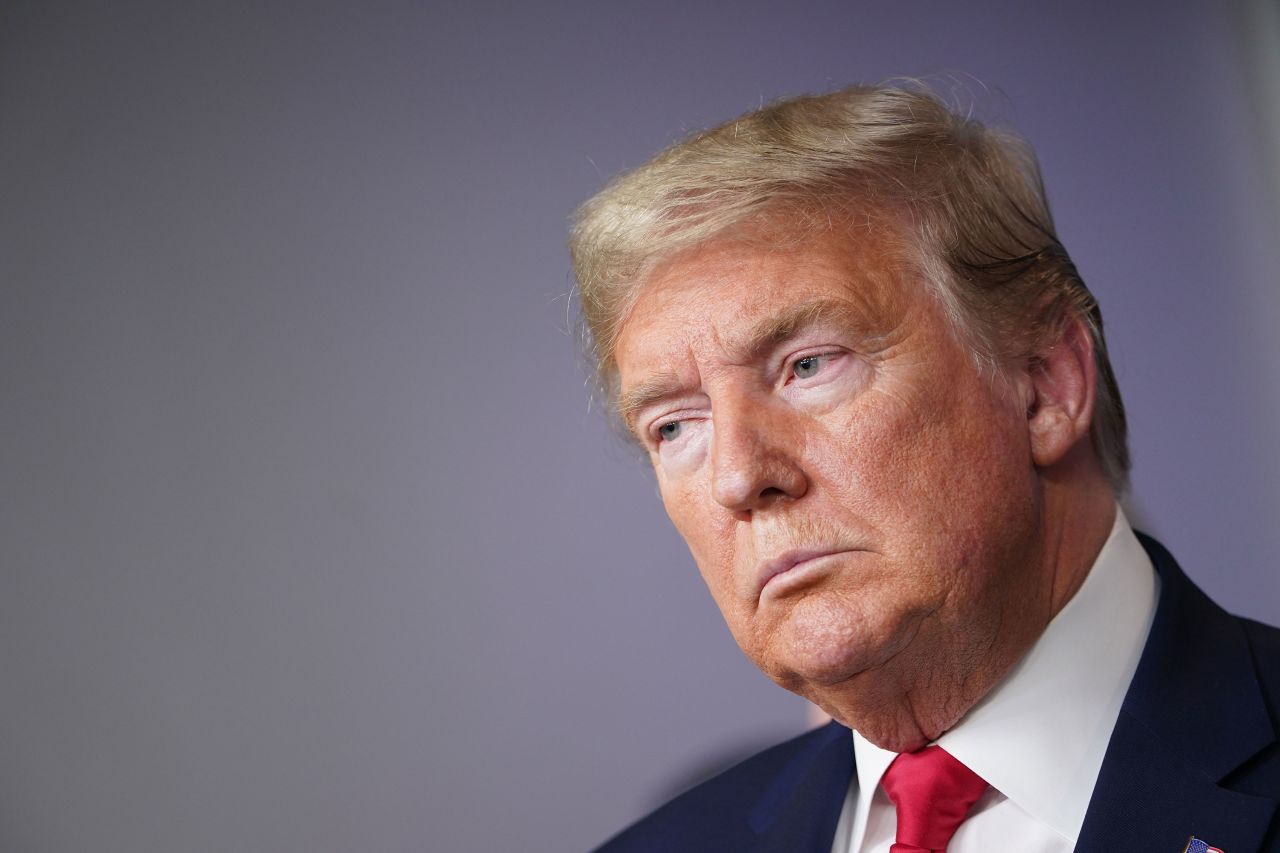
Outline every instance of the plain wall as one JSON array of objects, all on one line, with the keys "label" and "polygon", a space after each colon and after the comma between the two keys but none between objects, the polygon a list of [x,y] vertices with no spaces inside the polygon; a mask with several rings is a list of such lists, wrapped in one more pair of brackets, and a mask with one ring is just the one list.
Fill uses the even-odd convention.
[{"label": "plain wall", "polygon": [[1260,36],[1241,8],[1215,2],[1029,4],[1024,2],[597,3],[7,3],[0,16],[0,850],[33,853],[176,851],[554,851],[587,849],[710,765],[804,726],[805,704],[771,685],[738,653],[655,496],[652,479],[590,410],[571,329],[565,219],[604,179],[685,133],[779,96],[905,74],[956,80],[982,112],[1022,129],[1039,151],[1064,240],[1102,303],[1133,430],[1135,512],[1209,592],[1234,611],[1280,622],[1280,453],[1280,316],[1272,104],[1247,50]]}]

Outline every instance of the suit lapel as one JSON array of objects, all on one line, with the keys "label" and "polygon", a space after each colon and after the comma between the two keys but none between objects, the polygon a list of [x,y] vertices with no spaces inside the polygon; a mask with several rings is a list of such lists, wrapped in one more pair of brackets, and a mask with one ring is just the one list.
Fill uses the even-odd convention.
[{"label": "suit lapel", "polygon": [[1084,853],[1124,850],[1180,853],[1192,834],[1230,853],[1256,853],[1277,806],[1274,800],[1235,792],[1219,785],[1227,775],[1276,739],[1257,681],[1248,641],[1240,625],[1195,587],[1161,546],[1146,537],[1140,537],[1161,576],[1160,600],[1147,644],[1116,723],[1076,849]]},{"label": "suit lapel", "polygon": [[756,837],[756,842],[749,853],[830,853],[836,827],[854,768],[852,736],[849,729],[833,721],[815,740],[810,748],[795,756],[755,805],[748,817],[748,822]]}]

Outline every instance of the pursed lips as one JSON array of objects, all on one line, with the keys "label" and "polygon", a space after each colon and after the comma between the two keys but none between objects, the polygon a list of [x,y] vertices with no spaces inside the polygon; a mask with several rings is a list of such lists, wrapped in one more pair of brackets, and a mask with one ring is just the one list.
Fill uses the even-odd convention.
[{"label": "pursed lips", "polygon": [[821,558],[854,550],[846,548],[822,548],[790,549],[771,559],[760,564],[757,572],[756,594],[760,596],[774,579]]}]

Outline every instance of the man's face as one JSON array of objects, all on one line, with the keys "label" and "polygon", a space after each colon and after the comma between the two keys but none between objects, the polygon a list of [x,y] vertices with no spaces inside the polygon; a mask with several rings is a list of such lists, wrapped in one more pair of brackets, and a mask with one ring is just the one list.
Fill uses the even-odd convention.
[{"label": "man's face", "polygon": [[980,376],[967,350],[953,338],[937,301],[914,275],[895,262],[875,232],[834,230],[814,240],[768,247],[763,240],[721,239],[666,261],[647,278],[616,346],[624,414],[649,451],[667,512],[688,545],[738,644],[765,673],[881,742],[893,742],[903,725],[888,720],[896,712],[928,718],[929,692],[961,691],[1007,636],[1029,633],[1040,608],[1027,604],[1041,595],[1034,569],[1039,496],[1029,443],[1025,405],[1015,385]]}]

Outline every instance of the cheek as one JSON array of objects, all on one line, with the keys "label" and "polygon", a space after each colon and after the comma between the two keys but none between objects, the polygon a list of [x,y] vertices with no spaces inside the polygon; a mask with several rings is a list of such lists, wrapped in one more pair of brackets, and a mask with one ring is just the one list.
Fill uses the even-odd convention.
[{"label": "cheek", "polygon": [[709,496],[709,485],[697,478],[673,478],[660,472],[659,485],[665,510],[674,527],[684,540],[705,582],[719,604],[722,600],[720,596],[731,588],[733,562],[736,550],[734,546],[732,522],[725,513],[717,513]]},{"label": "cheek", "polygon": [[892,508],[904,499],[904,490],[911,489],[908,481],[916,479],[924,457],[930,455],[928,449],[920,446],[921,426],[898,399],[876,394],[865,397],[832,417],[822,419],[803,438],[805,460],[815,486],[829,497],[830,505],[876,526],[899,515]]},{"label": "cheek", "polygon": [[671,521],[684,540],[703,580],[736,642],[752,660],[760,661],[753,626],[755,617],[754,602],[742,595],[738,563],[742,547],[736,538],[740,525],[724,512],[717,512],[709,498],[701,498],[696,489],[685,483],[678,489],[663,489],[664,506]]},{"label": "cheek", "polygon": [[980,532],[1000,529],[1002,513],[1016,512],[1029,501],[1035,481],[1024,419],[980,378],[972,382],[937,383],[930,389],[915,388],[913,393],[894,393],[892,389],[865,396],[855,407],[808,436],[808,456],[833,504],[884,534],[882,544],[906,558],[909,552],[918,559],[943,547],[953,552],[949,561],[964,562],[981,543],[974,540]]},{"label": "cheek", "polygon": [[999,575],[1022,546],[1020,539],[1034,523],[1037,485],[1024,429],[1020,434],[1018,421],[991,401],[993,405],[976,407],[970,419],[939,424],[921,434],[923,464],[909,479],[912,500],[920,507],[918,532],[931,538],[918,540],[918,552],[951,571],[954,590],[962,598],[978,595]]}]

